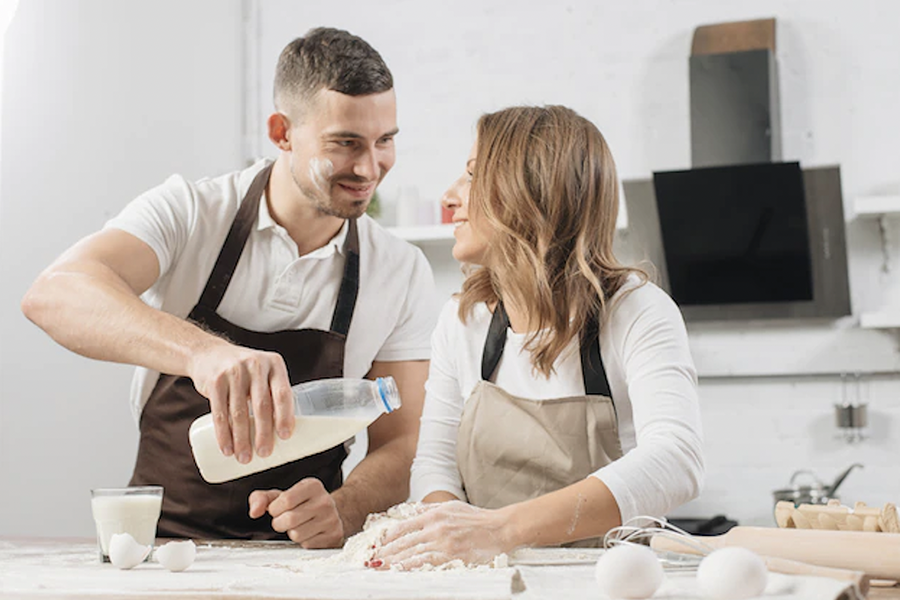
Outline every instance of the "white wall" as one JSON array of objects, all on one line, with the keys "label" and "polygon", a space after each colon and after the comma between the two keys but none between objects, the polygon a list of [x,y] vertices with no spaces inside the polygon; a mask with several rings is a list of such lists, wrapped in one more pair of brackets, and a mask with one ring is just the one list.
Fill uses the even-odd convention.
[{"label": "white wall", "polygon": [[91,487],[125,485],[131,475],[138,432],[127,405],[131,368],[90,361],[63,350],[22,316],[18,302],[36,275],[70,244],[99,228],[129,200],[176,171],[193,178],[224,172],[240,165],[240,72],[241,10],[237,0],[126,2],[115,0],[28,0],[21,3],[6,36],[2,110],[2,188],[0,194],[0,420],[0,534],[93,534],[88,491]]},{"label": "white wall", "polygon": [[[400,114],[398,162],[380,190],[388,201],[403,186],[415,186],[423,197],[436,199],[462,168],[479,113],[516,103],[564,103],[594,120],[610,141],[623,177],[647,178],[653,170],[689,167],[688,57],[692,30],[700,24],[775,16],[778,22],[784,155],[808,165],[841,164],[845,195],[900,193],[896,141],[900,133],[900,75],[895,68],[900,42],[890,24],[900,21],[900,5],[888,0],[798,2],[786,0],[708,0],[605,2],[574,0],[565,3],[476,0],[442,3],[393,0],[383,2],[299,3],[288,0],[247,0],[250,72],[240,75],[241,4],[236,1],[138,3],[112,0],[32,0],[23,4],[8,36],[4,87],[0,211],[0,472],[3,490],[0,533],[91,534],[86,497],[90,486],[124,483],[132,465],[137,436],[127,408],[128,368],[94,363],[61,350],[20,316],[17,303],[34,276],[67,245],[96,228],[130,198],[177,170],[193,178],[237,168],[247,156],[271,153],[258,128],[271,106],[270,84],[278,51],[292,38],[319,24],[344,27],[368,39],[384,56],[395,74]],[[680,512],[703,517],[722,512],[744,523],[770,523],[771,489],[785,485],[793,469],[812,466],[826,479],[854,461],[867,465],[844,483],[844,500],[900,501],[900,484],[895,465],[900,445],[900,361],[898,332],[860,331],[852,318],[831,324],[739,324],[690,328],[701,384],[709,473],[705,494]],[[848,223],[854,313],[879,308],[898,273],[880,274],[882,259],[875,223]],[[831,404],[839,399],[839,371],[877,372],[869,385],[872,439],[852,446],[833,439]],[[446,244],[426,247],[445,291],[460,280]],[[246,113],[258,129],[241,139],[240,120]],[[241,85],[251,93],[247,106],[240,105]]]}]

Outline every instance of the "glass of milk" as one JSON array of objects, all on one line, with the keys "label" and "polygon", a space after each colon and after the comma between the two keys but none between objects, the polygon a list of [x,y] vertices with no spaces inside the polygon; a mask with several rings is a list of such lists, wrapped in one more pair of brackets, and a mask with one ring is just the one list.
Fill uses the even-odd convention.
[{"label": "glass of milk", "polygon": [[102,562],[109,562],[109,542],[114,533],[129,533],[140,545],[151,546],[155,543],[157,525],[161,511],[163,488],[159,486],[141,486],[139,487],[111,488],[99,488],[91,490],[91,498],[92,512],[96,527]]}]

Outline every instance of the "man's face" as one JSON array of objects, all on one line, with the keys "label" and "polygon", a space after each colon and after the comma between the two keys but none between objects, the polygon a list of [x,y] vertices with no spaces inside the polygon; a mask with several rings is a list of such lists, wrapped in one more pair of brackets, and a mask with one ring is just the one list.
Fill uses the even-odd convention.
[{"label": "man's face", "polygon": [[310,201],[320,213],[341,218],[355,218],[364,214],[377,186],[395,163],[394,137],[397,133],[396,104],[394,90],[362,96],[350,96],[330,90],[320,90],[312,100],[304,106],[297,122],[292,125],[290,166],[292,178],[306,200]]}]

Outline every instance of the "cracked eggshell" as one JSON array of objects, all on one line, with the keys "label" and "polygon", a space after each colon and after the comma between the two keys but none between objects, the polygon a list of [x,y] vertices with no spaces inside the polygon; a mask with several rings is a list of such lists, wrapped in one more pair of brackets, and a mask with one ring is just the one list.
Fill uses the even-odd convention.
[{"label": "cracked eggshell", "polygon": [[726,547],[714,551],[701,561],[696,575],[698,587],[704,598],[715,600],[741,600],[760,596],[766,588],[768,572],[764,562],[759,555],[748,549],[740,547]]},{"label": "cracked eggshell", "polygon": [[145,560],[151,551],[151,546],[146,546],[142,545],[135,540],[133,536],[127,533],[118,533],[111,536],[109,544],[109,558],[111,563],[119,569],[130,569],[136,566]]},{"label": "cracked eggshell", "polygon": [[170,571],[177,572],[187,569],[194,561],[196,554],[196,544],[191,540],[181,540],[168,542],[157,549],[155,555],[157,561],[164,567]]},{"label": "cracked eggshell", "polygon": [[596,580],[601,591],[607,598],[626,599],[645,599],[651,597],[661,585],[664,576],[662,566],[656,554],[647,546],[632,544],[619,544],[605,551],[597,561],[595,569]]}]

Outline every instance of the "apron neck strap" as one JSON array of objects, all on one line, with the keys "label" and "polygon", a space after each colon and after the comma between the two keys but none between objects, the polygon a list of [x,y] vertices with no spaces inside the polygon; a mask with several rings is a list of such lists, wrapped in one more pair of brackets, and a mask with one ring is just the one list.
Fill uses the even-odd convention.
[{"label": "apron neck strap", "polygon": [[[610,388],[601,356],[599,346],[599,323],[597,318],[594,316],[589,318],[580,336],[580,352],[585,390],[587,395],[594,395],[612,397]],[[486,339],[482,359],[482,379],[489,382],[493,377],[503,352],[505,346],[509,324],[509,318],[501,300],[495,308]]]},{"label": "apron neck strap", "polygon": [[611,391],[600,352],[599,333],[599,324],[595,314],[588,318],[585,327],[580,336],[580,349],[583,377],[587,395],[612,397]]},{"label": "apron neck strap", "polygon": [[507,330],[509,326],[509,319],[502,301],[499,301],[495,308],[488,332],[484,347],[482,359],[482,371],[481,375],[483,380],[487,381],[491,380],[498,365],[503,352],[507,336]]},{"label": "apron neck strap", "polygon": [[358,294],[359,284],[359,269],[360,257],[357,224],[356,219],[349,219],[348,230],[344,245],[346,260],[340,288],[331,326],[331,331],[346,336],[349,330]]},{"label": "apron neck strap", "polygon": [[243,200],[229,231],[198,303],[203,306],[213,311],[217,309],[227,289],[246,242],[256,221],[258,214],[260,200],[268,182],[274,162],[261,170],[254,178]]}]

